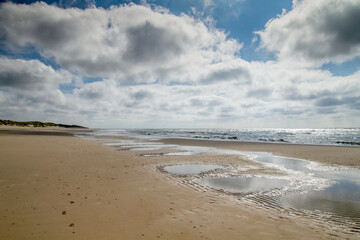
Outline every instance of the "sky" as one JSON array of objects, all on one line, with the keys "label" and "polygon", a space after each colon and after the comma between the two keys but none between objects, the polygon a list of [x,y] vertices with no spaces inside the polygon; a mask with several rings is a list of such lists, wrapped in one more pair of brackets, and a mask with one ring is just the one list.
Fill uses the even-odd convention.
[{"label": "sky", "polygon": [[16,1],[0,1],[0,118],[22,121],[37,120],[68,124],[77,124],[95,128],[312,128],[360,127],[360,0],[204,0],[143,0],[137,1],[97,0],[67,0],[38,2],[30,0]]}]

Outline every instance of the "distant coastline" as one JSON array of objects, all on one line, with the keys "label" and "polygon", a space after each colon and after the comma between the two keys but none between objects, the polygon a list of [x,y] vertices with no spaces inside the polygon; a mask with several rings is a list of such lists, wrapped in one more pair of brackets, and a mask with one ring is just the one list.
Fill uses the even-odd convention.
[{"label": "distant coastline", "polygon": [[17,121],[0,119],[0,126],[7,126],[26,127],[37,127],[41,128],[50,127],[71,128],[76,128],[89,129],[86,127],[78,125],[74,125],[60,124],[49,122],[31,121]]}]

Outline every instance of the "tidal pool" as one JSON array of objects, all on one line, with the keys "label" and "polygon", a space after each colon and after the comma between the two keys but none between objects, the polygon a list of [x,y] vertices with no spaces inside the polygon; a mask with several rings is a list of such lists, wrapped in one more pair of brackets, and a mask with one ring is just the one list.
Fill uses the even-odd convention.
[{"label": "tidal pool", "polygon": [[345,180],[340,180],[328,188],[319,191],[313,190],[300,194],[292,194],[286,195],[279,199],[279,203],[285,207],[289,207],[297,209],[302,209],[314,211],[319,211],[333,215],[347,218],[355,223],[360,225],[360,190],[359,185],[353,182]]},{"label": "tidal pool", "polygon": [[277,204],[283,208],[300,210],[301,211],[309,211],[313,214],[319,214],[323,217],[327,215],[326,219],[344,225],[351,226],[351,232],[360,232],[360,169],[341,166],[331,166],[309,161],[284,157],[275,156],[267,153],[248,153],[252,160],[262,163],[270,167],[275,167],[290,173],[289,177],[297,182],[289,187],[289,191],[284,194],[276,199]]},{"label": "tidal pool", "polygon": [[270,178],[248,177],[210,177],[206,178],[196,179],[195,182],[203,186],[210,187],[215,189],[222,190],[232,193],[246,193],[257,192],[261,191],[261,192],[277,188],[283,187],[290,183],[290,181],[282,179]]},{"label": "tidal pool", "polygon": [[194,175],[218,169],[222,169],[226,167],[222,165],[212,164],[178,164],[180,165],[176,165],[166,166],[163,168],[163,170],[169,173],[177,175]]},{"label": "tidal pool", "polygon": [[137,148],[130,148],[130,151],[147,151],[158,150],[162,148],[152,147],[141,147]]},{"label": "tidal pool", "polygon": [[175,152],[165,153],[164,156],[188,156],[195,155],[195,153],[186,151],[178,151],[180,152]]},{"label": "tidal pool", "polygon": [[[360,229],[360,169],[337,166],[328,166],[317,163],[299,159],[275,156],[269,153],[249,152],[242,152],[204,147],[182,146],[161,144],[154,142],[105,138],[96,139],[96,136],[86,136],[91,140],[96,140],[104,144],[126,150],[141,151],[157,150],[167,148],[175,148],[180,152],[162,153],[158,154],[154,153],[145,154],[144,156],[179,155],[194,155],[204,153],[227,154],[237,154],[242,155],[251,160],[261,163],[270,168],[275,168],[283,172],[288,176],[287,180],[274,178],[244,177],[238,175],[234,177],[218,177],[212,178],[208,177],[195,179],[198,184],[233,193],[266,192],[278,188],[289,189],[284,191],[274,199],[278,205],[284,208],[309,211],[313,213],[323,213],[327,214],[338,221],[338,218],[343,218],[355,223],[355,229]],[[220,169],[224,169],[223,174],[226,174],[226,166],[215,164],[184,164],[164,167],[163,170],[172,174],[179,175],[188,175],[197,177],[199,173],[206,173],[212,170]]]}]

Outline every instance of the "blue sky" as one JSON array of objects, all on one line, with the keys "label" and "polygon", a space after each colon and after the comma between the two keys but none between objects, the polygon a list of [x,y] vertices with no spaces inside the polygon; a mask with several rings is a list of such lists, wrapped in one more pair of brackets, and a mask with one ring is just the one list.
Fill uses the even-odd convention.
[{"label": "blue sky", "polygon": [[360,46],[359,28],[360,4],[359,0],[292,0],[232,0],[124,1],[64,0],[39,2],[33,1],[5,1],[0,6],[0,118],[20,120],[39,120],[81,124],[93,127],[211,127],[232,128],[255,127],[360,127],[360,90],[359,86]]}]

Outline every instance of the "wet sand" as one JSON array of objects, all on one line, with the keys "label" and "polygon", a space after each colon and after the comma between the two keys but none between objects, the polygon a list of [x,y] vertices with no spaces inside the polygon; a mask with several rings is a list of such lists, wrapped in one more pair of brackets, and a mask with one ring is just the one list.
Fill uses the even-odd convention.
[{"label": "wet sand", "polygon": [[302,159],[320,162],[330,164],[334,164],[360,167],[360,147],[354,146],[333,146],[311,145],[285,144],[269,143],[235,142],[237,141],[213,141],[203,140],[181,139],[165,139],[160,141],[166,144],[175,144],[189,146],[197,146],[212,147],[224,149],[238,150],[239,151],[270,152],[278,156],[282,156]]},{"label": "wet sand", "polygon": [[[356,239],[358,235],[345,235],[327,226],[315,224],[310,220],[269,209],[262,209],[252,205],[244,204],[231,197],[210,191],[203,191],[184,184],[178,179],[157,170],[155,166],[183,162],[208,162],[221,163],[217,156],[200,155],[194,156],[165,156],[146,158],[140,156],[140,152],[120,151],[92,142],[74,137],[64,131],[57,131],[46,134],[39,133],[27,134],[14,131],[0,131],[0,239],[345,239]],[[240,164],[243,160],[236,156],[230,156],[231,160]]]}]

